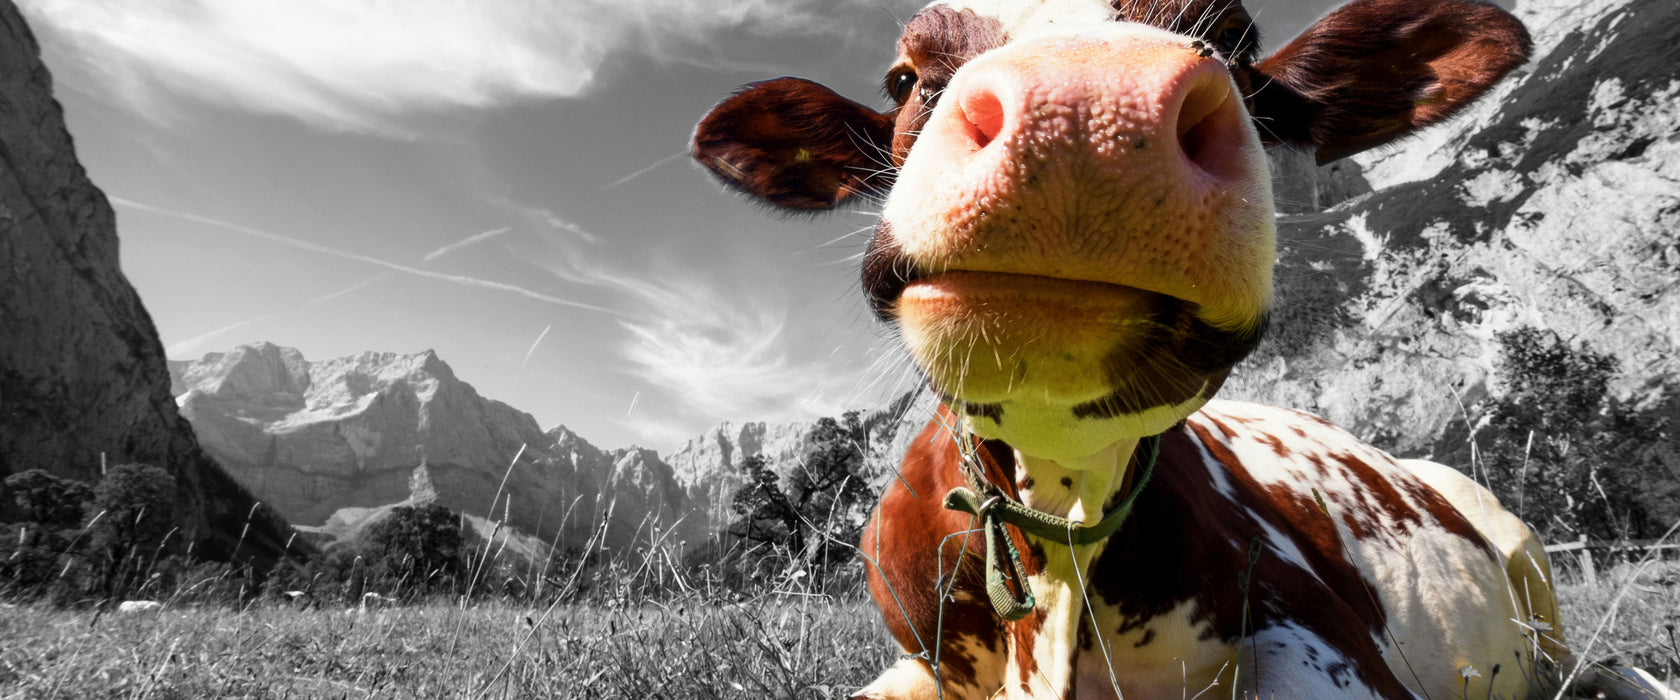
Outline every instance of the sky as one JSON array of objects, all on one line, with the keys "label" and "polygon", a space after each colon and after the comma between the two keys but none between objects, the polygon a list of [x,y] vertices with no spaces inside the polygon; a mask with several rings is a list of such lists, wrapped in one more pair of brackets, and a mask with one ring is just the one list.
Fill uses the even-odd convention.
[{"label": "sky", "polygon": [[[793,421],[878,405],[920,383],[858,292],[856,267],[875,219],[866,209],[790,219],[727,193],[685,156],[693,125],[714,103],[742,84],[786,74],[814,79],[864,103],[886,107],[878,88],[901,23],[923,3],[881,0],[19,0],[41,44],[82,163],[116,208],[123,270],[143,298],[171,359],[193,359],[259,340],[297,348],[312,361],[368,351],[411,353],[432,349],[481,394],[531,413],[544,429],[563,424],[599,446],[674,449],[723,421]],[[1248,0],[1266,46],[1279,46],[1332,4],[1328,0]]]}]

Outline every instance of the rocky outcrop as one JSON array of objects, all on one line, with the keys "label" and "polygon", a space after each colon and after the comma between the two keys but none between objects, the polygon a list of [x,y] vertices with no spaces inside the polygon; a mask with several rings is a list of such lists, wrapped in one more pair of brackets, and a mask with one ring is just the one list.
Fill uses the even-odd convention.
[{"label": "rocky outcrop", "polygon": [[[86,481],[98,480],[102,463],[146,462],[169,470],[177,480],[184,529],[198,542],[200,552],[227,558],[239,545],[246,554],[278,555],[290,534],[284,523],[253,509],[253,501],[199,450],[189,425],[180,419],[171,398],[163,348],[146,309],[120,269],[115,221],[111,206],[80,165],[35,40],[12,1],[0,0],[0,476],[35,468]],[[249,514],[255,513],[250,529],[241,535]]]},{"label": "rocky outcrop", "polygon": [[699,539],[699,523],[687,518],[688,503],[670,468],[653,452],[637,448],[603,451],[561,426],[544,433],[529,414],[481,396],[431,350],[410,355],[372,352],[311,363],[295,350],[263,342],[171,365],[182,413],[191,420],[203,444],[241,482],[300,526],[335,531],[331,522],[360,523],[369,509],[435,501],[452,509],[504,523],[565,548],[582,548],[592,536],[609,547],[625,547],[654,538]]},{"label": "rocky outcrop", "polygon": [[1536,32],[1537,58],[1462,119],[1365,162],[1364,174],[1375,191],[1323,212],[1282,216],[1279,223],[1278,310],[1269,342],[1228,382],[1225,394],[1311,410],[1403,455],[1440,457],[1464,448],[1463,431],[1449,432],[1498,381],[1494,336],[1520,326],[1539,326],[1618,358],[1624,374],[1612,390],[1650,410],[1675,412],[1680,342],[1680,184],[1680,64],[1670,59],[1680,5],[1667,0],[1541,0],[1524,4],[1522,15]]}]

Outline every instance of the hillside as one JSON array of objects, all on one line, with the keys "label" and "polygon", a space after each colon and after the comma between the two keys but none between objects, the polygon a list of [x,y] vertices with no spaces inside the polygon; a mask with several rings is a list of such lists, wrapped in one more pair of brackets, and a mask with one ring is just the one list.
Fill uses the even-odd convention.
[{"label": "hillside", "polygon": [[[1322,211],[1280,216],[1279,310],[1270,339],[1227,386],[1225,394],[1313,411],[1405,456],[1433,456],[1464,465],[1467,423],[1476,421],[1476,404],[1500,386],[1494,339],[1499,333],[1530,325],[1617,359],[1621,372],[1610,389],[1646,413],[1680,425],[1675,379],[1680,375],[1680,251],[1674,233],[1680,222],[1680,68],[1670,57],[1680,5],[1664,0],[1578,3],[1541,0],[1518,8],[1536,35],[1537,57],[1490,98],[1453,123],[1387,152],[1361,158],[1359,178],[1369,189]],[[1669,439],[1665,446],[1670,480],[1680,475],[1680,462]]]}]

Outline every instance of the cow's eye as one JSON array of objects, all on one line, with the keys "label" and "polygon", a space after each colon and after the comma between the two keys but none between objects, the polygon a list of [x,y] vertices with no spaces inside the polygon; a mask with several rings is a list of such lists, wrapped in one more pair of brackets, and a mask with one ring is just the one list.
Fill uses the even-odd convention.
[{"label": "cow's eye", "polygon": [[1241,49],[1246,41],[1250,38],[1251,28],[1247,23],[1240,21],[1229,21],[1223,25],[1214,40],[1221,51],[1228,56],[1235,56],[1241,53]]},{"label": "cow's eye", "polygon": [[906,68],[895,72],[889,75],[886,82],[887,95],[900,105],[905,104],[909,99],[918,81],[918,77],[914,70]]}]

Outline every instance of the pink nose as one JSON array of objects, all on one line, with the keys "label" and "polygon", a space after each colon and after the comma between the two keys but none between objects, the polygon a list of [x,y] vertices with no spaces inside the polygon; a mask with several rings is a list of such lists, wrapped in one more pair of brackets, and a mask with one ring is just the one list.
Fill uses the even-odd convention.
[{"label": "pink nose", "polygon": [[1009,46],[971,64],[942,99],[955,101],[954,108],[928,125],[922,137],[933,136],[980,160],[996,160],[1008,170],[1012,164],[1027,170],[1064,165],[1123,188],[1130,177],[1183,178],[1186,185],[1211,186],[1252,177],[1239,153],[1246,144],[1247,117],[1223,64],[1197,54],[1187,43],[1154,37],[1120,38],[1078,35],[1046,38]]}]

